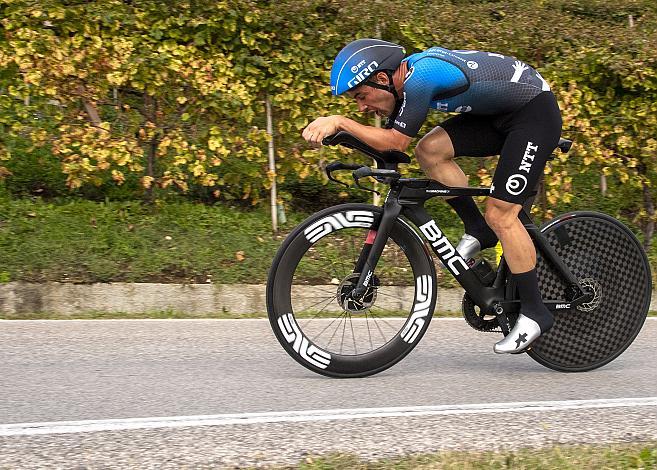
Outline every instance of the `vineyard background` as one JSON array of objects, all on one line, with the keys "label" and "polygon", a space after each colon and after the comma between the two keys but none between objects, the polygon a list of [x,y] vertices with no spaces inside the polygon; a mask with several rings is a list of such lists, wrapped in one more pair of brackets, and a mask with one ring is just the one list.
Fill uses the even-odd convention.
[{"label": "vineyard background", "polygon": [[[76,282],[164,279],[200,279],[209,274],[244,267],[245,259],[271,259],[277,240],[271,238],[267,209],[272,182],[278,185],[277,203],[293,223],[307,213],[336,201],[369,200],[370,195],[326,184],[322,167],[336,159],[367,162],[363,157],[338,148],[310,149],[300,137],[301,130],[316,116],[341,113],[372,125],[373,117],[359,116],[349,99],[331,97],[328,82],[332,59],[342,46],[357,37],[377,37],[405,45],[408,54],[436,45],[456,49],[479,49],[512,55],[537,67],[557,95],[564,119],[563,136],[576,141],[571,152],[552,161],[534,213],[539,221],[571,209],[595,209],[617,216],[636,232],[653,259],[657,142],[657,4],[652,0],[473,0],[384,2],[328,1],[130,1],[0,0],[0,280],[67,280],[74,271]],[[488,185],[497,159],[461,159],[472,185]],[[459,226],[445,204],[432,207],[458,237]],[[223,247],[204,254],[207,264],[195,256],[193,239]],[[189,249],[172,251],[165,236],[190,238]],[[236,225],[238,233],[201,223],[208,218]],[[420,136],[449,116],[431,113]],[[269,169],[268,142],[275,144],[275,173]],[[232,247],[234,241],[245,244],[248,237],[264,240],[246,248]],[[271,105],[273,136],[267,130],[266,102]],[[105,271],[91,267],[94,256],[105,260]],[[244,271],[246,277],[259,278],[265,268]],[[420,174],[415,162],[404,171]],[[155,261],[164,252],[172,254],[160,263]],[[153,233],[139,229],[153,223]]]}]

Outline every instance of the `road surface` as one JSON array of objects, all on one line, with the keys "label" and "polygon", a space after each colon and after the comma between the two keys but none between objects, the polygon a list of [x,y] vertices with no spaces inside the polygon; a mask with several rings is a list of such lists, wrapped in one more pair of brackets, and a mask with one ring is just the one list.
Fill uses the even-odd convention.
[{"label": "road surface", "polygon": [[500,336],[475,332],[459,319],[434,319],[422,342],[409,356],[388,371],[363,379],[336,380],[315,375],[292,360],[277,343],[266,320],[0,321],[0,468],[87,467],[150,468],[262,466],[292,464],[312,455],[330,452],[350,452],[365,458],[380,458],[410,453],[457,449],[488,449],[548,446],[557,443],[596,443],[657,440],[657,319],[649,319],[633,345],[615,361],[596,371],[568,375],[544,368],[525,355],[496,356],[491,347]]}]

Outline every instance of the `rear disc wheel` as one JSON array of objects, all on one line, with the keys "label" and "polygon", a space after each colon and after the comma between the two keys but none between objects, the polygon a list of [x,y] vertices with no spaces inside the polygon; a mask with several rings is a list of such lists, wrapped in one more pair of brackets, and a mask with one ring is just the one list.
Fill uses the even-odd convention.
[{"label": "rear disc wheel", "polygon": [[[634,234],[622,223],[607,215],[593,212],[575,212],[564,215],[542,227],[543,234],[585,290],[591,293],[590,299],[574,308],[554,311],[555,321],[553,328],[533,343],[528,353],[536,361],[552,369],[569,372],[588,371],[605,365],[620,355],[633,341],[641,329],[649,309],[652,287],[650,268],[645,252]],[[568,299],[572,294],[552,265],[538,253],[537,258],[537,272],[542,299]]]}]

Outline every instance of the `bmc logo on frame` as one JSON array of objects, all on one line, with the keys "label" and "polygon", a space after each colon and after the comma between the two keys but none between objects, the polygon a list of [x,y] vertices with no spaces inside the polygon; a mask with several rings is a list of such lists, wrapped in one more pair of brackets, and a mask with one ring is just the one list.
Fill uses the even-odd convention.
[{"label": "bmc logo on frame", "polygon": [[[458,275],[470,269],[467,264],[440,230],[434,220],[431,220],[419,227],[421,231],[434,248],[444,264],[454,275]],[[459,265],[463,268],[460,272],[457,265]]]}]

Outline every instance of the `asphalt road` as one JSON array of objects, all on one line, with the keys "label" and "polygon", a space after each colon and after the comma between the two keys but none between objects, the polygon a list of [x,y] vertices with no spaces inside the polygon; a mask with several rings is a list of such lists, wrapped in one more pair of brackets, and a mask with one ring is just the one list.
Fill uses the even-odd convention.
[{"label": "asphalt road", "polygon": [[0,468],[89,467],[152,468],[258,466],[295,463],[311,454],[344,451],[371,458],[448,449],[485,449],[551,445],[555,443],[592,443],[657,440],[657,320],[649,319],[635,342],[622,356],[599,370],[578,374],[563,374],[545,368],[526,356],[497,356],[491,352],[498,335],[474,332],[463,321],[434,320],[418,347],[398,365],[378,375],[363,379],[337,380],[314,375],[289,358],[276,341],[266,320],[72,321],[0,321]]}]

